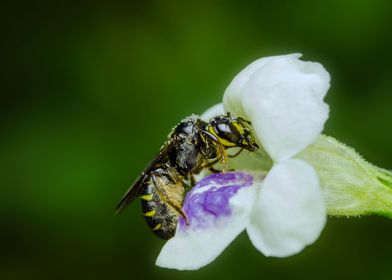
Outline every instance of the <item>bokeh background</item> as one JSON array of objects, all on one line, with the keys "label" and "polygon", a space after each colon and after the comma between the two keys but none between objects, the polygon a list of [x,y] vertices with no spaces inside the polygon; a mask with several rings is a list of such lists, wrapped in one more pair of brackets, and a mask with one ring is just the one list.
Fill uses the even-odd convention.
[{"label": "bokeh background", "polygon": [[320,61],[331,73],[332,85],[326,101],[332,106],[325,132],[356,148],[365,158],[380,166],[392,169],[392,2],[367,0],[325,1],[213,1],[204,2],[168,1],[95,2],[17,1],[2,4],[1,82],[0,155],[0,279],[218,279],[392,279],[392,221],[381,217],[364,217],[357,219],[330,218],[319,240],[298,255],[286,259],[267,258],[258,253],[244,233],[212,264],[195,272],[179,272],[158,268],[153,264],[164,242],[151,235],[142,217],[139,203],[134,203],[123,215],[114,216],[114,207],[129,185],[158,150],[172,126],[190,113],[200,113],[210,106],[220,101],[225,88],[237,72],[253,60],[264,56],[301,52],[306,60]]}]

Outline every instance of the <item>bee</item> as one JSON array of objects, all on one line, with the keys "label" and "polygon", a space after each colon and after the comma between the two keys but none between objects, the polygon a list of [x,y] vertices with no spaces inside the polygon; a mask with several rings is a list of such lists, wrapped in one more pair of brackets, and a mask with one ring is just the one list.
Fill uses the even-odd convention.
[{"label": "bee", "polygon": [[[141,197],[142,210],[147,224],[158,237],[167,240],[174,237],[179,217],[182,216],[188,224],[188,219],[182,208],[182,204],[187,190],[195,184],[194,176],[206,168],[213,172],[221,172],[213,167],[216,163],[221,163],[224,172],[226,169],[228,157],[235,157],[245,149],[252,152],[258,149],[249,121],[239,117],[232,117],[229,112],[225,115],[220,115],[213,118],[208,122],[203,121],[200,117],[194,115],[183,120],[175,126],[157,155],[145,168],[125,194],[116,208],[116,214],[120,213],[133,201],[138,197]],[[240,148],[238,152],[233,155],[228,155],[226,150],[231,148]]]}]

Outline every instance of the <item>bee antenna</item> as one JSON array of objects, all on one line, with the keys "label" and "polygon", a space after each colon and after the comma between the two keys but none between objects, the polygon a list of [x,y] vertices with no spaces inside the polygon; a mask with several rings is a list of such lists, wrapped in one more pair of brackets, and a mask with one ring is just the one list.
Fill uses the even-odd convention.
[{"label": "bee antenna", "polygon": [[249,124],[250,126],[251,124],[251,122],[242,118],[243,117],[239,117],[237,118],[244,122]]}]

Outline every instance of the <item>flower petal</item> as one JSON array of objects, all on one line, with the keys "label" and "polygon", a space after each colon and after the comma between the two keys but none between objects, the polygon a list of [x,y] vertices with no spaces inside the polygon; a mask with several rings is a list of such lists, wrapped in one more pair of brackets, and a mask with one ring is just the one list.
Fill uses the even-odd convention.
[{"label": "flower petal", "polygon": [[318,237],[326,222],[326,212],[317,176],[313,168],[308,164],[301,160],[290,159],[274,166],[263,182],[261,189],[256,200],[252,211],[250,224],[247,228],[248,234],[254,246],[266,256],[286,257],[299,252],[306,246],[314,242]]},{"label": "flower petal", "polygon": [[226,90],[223,99],[225,110],[230,112],[238,116],[246,117],[247,115],[242,105],[242,93],[244,85],[248,82],[252,75],[271,61],[278,59],[287,57],[292,56],[297,58],[301,56],[301,54],[290,54],[292,55],[277,56],[265,57],[257,60],[253,62],[243,69],[232,81]]},{"label": "flower petal", "polygon": [[314,141],[321,132],[329,113],[329,107],[323,101],[329,87],[330,76],[320,63],[299,61],[300,54],[292,55],[270,57],[258,60],[250,65],[237,75],[227,89],[224,98],[225,110],[244,116],[251,120],[257,136],[266,150],[275,161],[280,161],[292,157]]},{"label": "flower petal", "polygon": [[200,116],[202,120],[208,122],[214,117],[219,115],[223,115],[224,113],[223,103],[218,103],[208,109]]},{"label": "flower petal", "polygon": [[231,242],[237,235],[243,231],[249,222],[249,217],[255,195],[256,188],[252,187],[253,181],[253,177],[249,174],[237,172],[222,173],[214,174],[200,181],[185,198],[183,209],[187,214],[189,221],[189,225],[186,225],[184,219],[180,218],[179,224],[175,236],[166,243],[157,259],[156,264],[162,267],[173,268],[180,270],[190,270],[197,269],[213,261]]}]

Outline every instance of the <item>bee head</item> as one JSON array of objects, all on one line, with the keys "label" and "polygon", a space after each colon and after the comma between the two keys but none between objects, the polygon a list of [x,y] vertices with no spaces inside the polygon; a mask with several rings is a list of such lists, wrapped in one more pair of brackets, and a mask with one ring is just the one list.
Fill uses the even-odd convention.
[{"label": "bee head", "polygon": [[240,147],[246,149],[250,151],[254,151],[259,148],[256,143],[255,138],[252,131],[250,122],[240,117],[232,117],[228,111],[227,115],[223,115],[217,116],[212,119],[209,124],[209,132],[213,134],[217,138],[221,145],[228,147]]}]

